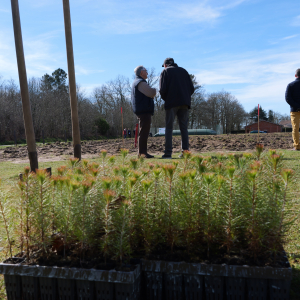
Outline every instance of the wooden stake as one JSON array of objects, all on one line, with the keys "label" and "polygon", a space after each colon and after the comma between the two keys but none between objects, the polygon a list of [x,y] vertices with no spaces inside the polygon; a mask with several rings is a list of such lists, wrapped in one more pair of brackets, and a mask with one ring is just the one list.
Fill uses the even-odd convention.
[{"label": "wooden stake", "polygon": [[75,75],[74,58],[73,49],[72,34],[71,21],[69,0],[63,0],[63,8],[64,18],[65,32],[66,44],[68,67],[69,86],[70,102],[71,110],[72,128],[72,132],[74,152],[74,157],[81,160],[81,143],[79,123],[78,112],[77,98],[76,91],[76,84]]},{"label": "wooden stake", "polygon": [[21,26],[19,8],[18,0],[11,0],[12,14],[14,33],[16,52],[18,68],[20,86],[22,105],[24,123],[26,139],[28,150],[28,155],[30,163],[30,168],[34,173],[37,168],[38,170],[38,158],[36,148],[35,136],[32,118],[28,87],[26,68],[25,61],[23,45]]}]

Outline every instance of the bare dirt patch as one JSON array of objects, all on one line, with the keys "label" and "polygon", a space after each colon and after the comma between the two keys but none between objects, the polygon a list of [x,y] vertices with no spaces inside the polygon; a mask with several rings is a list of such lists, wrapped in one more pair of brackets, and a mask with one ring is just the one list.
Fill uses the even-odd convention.
[{"label": "bare dirt patch", "polygon": [[[209,152],[213,151],[217,152],[228,151],[246,151],[255,149],[257,142],[257,134],[245,134],[233,135],[200,136],[190,136],[190,150],[193,152]],[[131,154],[137,153],[137,148],[134,147],[134,138],[129,139],[125,139],[124,142],[120,139],[111,139],[96,141],[86,141],[82,142],[82,158],[89,158],[97,157],[101,150],[106,149],[110,155],[119,154],[121,148],[127,148]],[[52,161],[58,161],[73,155],[73,148],[71,142],[65,143],[57,142],[50,144],[45,144],[37,148],[39,161],[43,162]],[[259,142],[263,144],[266,149],[293,149],[292,133],[269,133],[267,134],[260,134]],[[27,146],[17,147],[10,147],[0,150],[0,161],[12,161],[16,163],[22,163],[27,161]],[[148,152],[155,155],[159,155],[163,153],[164,149],[164,137],[151,137],[148,141]],[[175,153],[181,150],[181,137],[176,135],[173,139],[173,150]]]}]

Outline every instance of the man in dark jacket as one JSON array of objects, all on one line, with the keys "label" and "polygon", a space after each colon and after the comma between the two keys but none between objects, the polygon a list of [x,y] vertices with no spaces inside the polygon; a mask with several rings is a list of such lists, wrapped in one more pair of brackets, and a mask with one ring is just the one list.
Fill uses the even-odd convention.
[{"label": "man in dark jacket", "polygon": [[300,69],[297,69],[295,74],[296,80],[288,84],[286,91],[285,97],[286,101],[290,106],[290,111],[292,127],[292,133],[294,144],[294,149],[299,151],[300,150],[299,139],[299,131],[300,109]]},{"label": "man in dark jacket", "polygon": [[182,147],[182,151],[189,150],[188,125],[188,109],[190,109],[191,103],[191,96],[194,92],[194,87],[189,74],[185,69],[180,67],[174,62],[173,58],[166,58],[162,66],[165,67],[160,76],[160,91],[161,97],[165,102],[166,123],[165,134],[165,153],[161,158],[172,158],[172,141],[173,123],[176,116],[177,115],[178,120],[181,133]]},{"label": "man in dark jacket", "polygon": [[142,155],[146,158],[152,158],[155,157],[147,153],[147,142],[150,130],[151,121],[151,117],[154,113],[154,103],[153,99],[156,94],[156,90],[148,85],[146,81],[148,74],[146,69],[142,66],[138,66],[134,70],[136,77],[132,85],[131,99],[132,103],[133,112],[137,115],[139,122],[138,154],[140,156]]}]

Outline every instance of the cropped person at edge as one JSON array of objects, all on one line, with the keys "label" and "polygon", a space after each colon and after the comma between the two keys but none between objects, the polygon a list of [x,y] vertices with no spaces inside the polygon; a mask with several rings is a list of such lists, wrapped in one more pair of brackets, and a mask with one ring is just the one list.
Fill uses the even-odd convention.
[{"label": "cropped person at edge", "polygon": [[286,91],[285,97],[286,101],[290,106],[290,112],[292,127],[292,134],[294,145],[294,150],[300,151],[299,138],[299,132],[300,110],[300,68],[298,69],[297,69],[295,74],[296,80],[288,84]]},{"label": "cropped person at edge", "polygon": [[139,156],[143,155],[146,158],[153,158],[153,155],[148,154],[147,149],[147,142],[150,130],[151,122],[151,117],[154,113],[154,98],[156,94],[156,89],[152,88],[148,85],[146,81],[148,74],[147,70],[141,65],[134,69],[136,77],[132,85],[131,99],[132,103],[132,107],[133,111],[137,116],[139,123],[138,151]]}]

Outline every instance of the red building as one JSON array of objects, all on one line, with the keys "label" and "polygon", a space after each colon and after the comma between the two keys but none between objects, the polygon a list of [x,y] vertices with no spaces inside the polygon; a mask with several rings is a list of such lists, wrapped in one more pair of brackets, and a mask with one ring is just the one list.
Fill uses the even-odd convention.
[{"label": "red building", "polygon": [[[270,122],[263,120],[262,119],[259,123],[259,130],[262,131],[267,131],[268,133],[277,132],[282,132],[282,125]],[[251,131],[256,130],[258,130],[258,124],[257,122],[246,126],[245,127],[245,132],[248,133]]]}]

